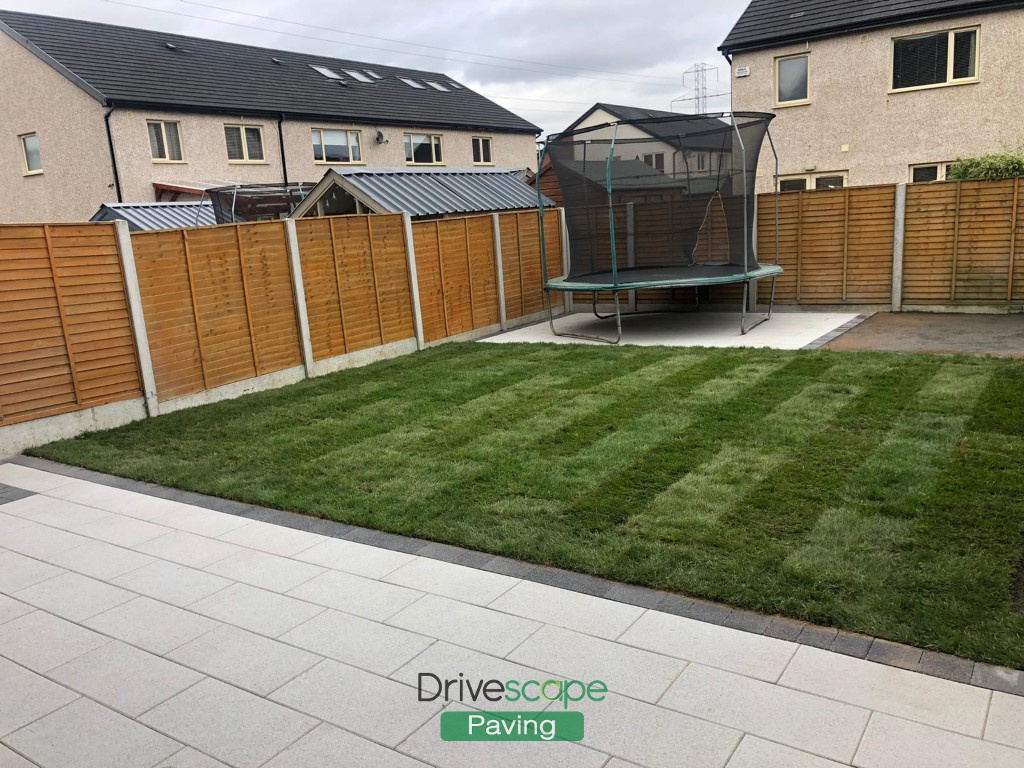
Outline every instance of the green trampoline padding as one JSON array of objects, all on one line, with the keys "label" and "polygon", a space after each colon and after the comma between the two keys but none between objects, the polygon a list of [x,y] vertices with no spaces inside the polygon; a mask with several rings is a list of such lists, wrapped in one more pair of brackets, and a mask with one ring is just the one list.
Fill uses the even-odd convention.
[{"label": "green trampoline padding", "polygon": [[775,265],[760,265],[757,269],[747,272],[740,266],[724,265],[699,265],[672,267],[642,268],[631,268],[618,271],[617,276],[610,272],[591,273],[569,277],[561,277],[550,280],[545,284],[548,290],[565,292],[574,291],[625,291],[679,287],[697,287],[707,285],[735,283],[776,276],[783,273],[782,267]]}]

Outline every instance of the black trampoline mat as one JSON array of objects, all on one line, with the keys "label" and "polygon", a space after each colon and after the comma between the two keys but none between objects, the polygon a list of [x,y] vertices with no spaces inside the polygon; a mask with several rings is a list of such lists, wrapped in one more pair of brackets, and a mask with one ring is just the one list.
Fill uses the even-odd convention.
[{"label": "black trampoline mat", "polygon": [[[710,265],[668,266],[656,267],[639,267],[619,269],[617,281],[620,284],[653,282],[698,280],[704,278],[720,278],[743,275],[748,271],[743,265],[716,264]],[[582,273],[573,273],[566,278],[566,282],[578,282],[591,284],[610,285],[616,283],[612,271],[606,272]],[[758,270],[758,265],[754,264],[750,271]]]}]

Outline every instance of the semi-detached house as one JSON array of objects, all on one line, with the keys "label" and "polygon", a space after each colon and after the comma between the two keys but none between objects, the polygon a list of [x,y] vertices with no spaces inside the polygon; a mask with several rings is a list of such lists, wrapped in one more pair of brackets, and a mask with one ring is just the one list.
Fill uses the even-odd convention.
[{"label": "semi-detached house", "polygon": [[[1024,2],[1017,0],[753,0],[719,48],[731,62],[733,109],[777,113],[770,128],[779,154],[779,185],[782,191],[943,180],[950,164],[959,158],[1023,148],[1024,72],[1020,66],[1024,27]],[[771,190],[774,160],[766,147],[760,166],[759,190]]]},{"label": "semi-detached house", "polygon": [[64,18],[0,11],[0,222],[85,221],[104,203],[196,200],[206,188],[229,184],[278,183],[319,180],[328,168],[536,168],[536,126],[444,74],[344,60]]}]

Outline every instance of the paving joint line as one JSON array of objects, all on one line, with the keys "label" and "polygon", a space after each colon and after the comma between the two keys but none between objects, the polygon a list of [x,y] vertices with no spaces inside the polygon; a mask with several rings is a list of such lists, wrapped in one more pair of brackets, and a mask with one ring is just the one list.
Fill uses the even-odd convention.
[{"label": "paving joint line", "polygon": [[[456,564],[454,555],[471,556],[481,553],[457,545],[445,544],[450,552],[433,550],[428,554],[419,555],[420,551],[436,542],[309,516],[298,513],[235,502],[225,505],[227,500],[190,491],[182,491],[29,456],[19,455],[0,461],[0,466],[7,463],[31,468],[121,490],[126,490],[157,498],[167,499],[217,512],[255,519],[248,515],[262,512],[271,512],[282,516],[294,525],[287,525],[277,522],[270,523],[295,530],[317,533],[326,537],[351,541],[374,547]],[[766,633],[726,625],[725,619],[734,609],[729,605],[688,598],[680,594],[667,593],[668,598],[682,602],[689,601],[690,605],[679,607],[684,613],[664,612],[697,621],[762,636]],[[604,597],[620,582],[611,582],[612,586],[603,593],[595,595],[574,581],[582,582],[600,578],[571,571],[566,572],[570,577],[567,582],[553,585],[538,576],[537,571],[544,566],[521,561],[515,561],[534,568],[517,579],[556,586],[567,591],[593,596],[647,609],[647,605],[636,599]],[[1024,696],[1024,680],[1018,685],[1019,691],[1011,691],[977,679],[973,673],[970,681],[963,684],[989,691],[998,690],[1013,695]],[[696,615],[697,611],[687,609],[709,604],[723,609],[721,618]],[[654,589],[637,585],[624,584],[633,590],[653,598],[665,599],[666,594]],[[927,669],[921,669],[920,661],[911,672],[953,682],[957,681]],[[824,631],[830,631],[837,628],[806,623],[805,626]],[[907,668],[885,661],[870,660],[883,666],[901,669]],[[802,646],[819,647],[796,639],[789,642]],[[861,323],[872,315],[857,315]],[[381,581],[403,565],[375,580]],[[1013,673],[1024,674],[1017,670],[995,667]],[[236,506],[234,511],[222,509],[224,506]],[[829,647],[822,650],[838,654]],[[167,493],[173,493],[180,498],[171,498]],[[963,659],[976,667],[977,662]],[[219,542],[216,537],[206,537]],[[886,642],[883,638],[872,638]]]}]

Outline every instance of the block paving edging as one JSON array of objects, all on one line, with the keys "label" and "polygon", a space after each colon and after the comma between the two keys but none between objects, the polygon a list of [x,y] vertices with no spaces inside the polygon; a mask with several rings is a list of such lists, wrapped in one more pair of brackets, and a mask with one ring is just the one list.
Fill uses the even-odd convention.
[{"label": "block paving edging", "polygon": [[[698,598],[627,584],[549,566],[536,565],[464,548],[230,500],[101,473],[30,456],[19,455],[5,461],[110,487],[172,500],[250,519],[484,570],[572,591],[813,647],[978,687],[1024,697],[1024,671],[973,661],[948,654],[917,648],[879,638],[780,616],[770,616]],[[0,484],[0,504],[34,494]]]},{"label": "block paving edging", "polygon": [[819,349],[869,319],[874,313],[858,314],[856,317],[811,342],[801,349],[810,350]]}]

